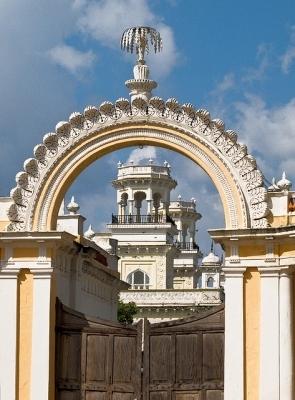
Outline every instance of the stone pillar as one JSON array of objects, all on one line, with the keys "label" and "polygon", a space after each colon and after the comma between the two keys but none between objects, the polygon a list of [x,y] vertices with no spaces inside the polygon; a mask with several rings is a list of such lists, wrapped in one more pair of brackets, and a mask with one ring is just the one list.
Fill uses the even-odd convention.
[{"label": "stone pillar", "polygon": [[193,222],[189,227],[189,240],[191,248],[192,250],[193,246],[193,245],[195,241],[195,223]]},{"label": "stone pillar", "polygon": [[292,290],[292,281],[293,275],[291,274],[289,269],[284,269],[280,271],[279,292],[279,297],[280,333],[280,344],[279,342],[280,350],[280,400],[293,400],[293,377],[294,373],[293,368],[293,347],[292,343],[293,339],[292,337],[293,329],[293,320],[292,301],[293,297]]},{"label": "stone pillar", "polygon": [[133,210],[134,200],[130,200],[132,199],[128,200],[128,202],[129,208],[128,206],[129,215],[133,215]]},{"label": "stone pillar", "polygon": [[[259,400],[285,400],[288,398],[280,398],[280,353],[280,328],[279,326],[280,322],[279,307],[280,309],[279,294],[279,272],[277,269],[265,268],[259,268],[261,279],[260,330],[260,395]],[[290,373],[290,371],[286,371],[286,373]]]},{"label": "stone pillar", "polygon": [[224,400],[244,400],[244,332],[243,309],[243,275],[245,268],[234,268],[224,268],[225,276],[225,349],[224,378]]},{"label": "stone pillar", "polygon": [[182,242],[184,246],[185,246],[185,245],[187,238],[187,226],[183,226],[182,231]]},{"label": "stone pillar", "polygon": [[16,361],[17,353],[16,355],[17,333],[17,304],[18,270],[8,269],[4,268],[0,274],[0,313],[1,317],[0,340],[0,399],[11,400],[16,400]]},{"label": "stone pillar", "polygon": [[177,239],[179,243],[182,243],[182,222],[180,219],[177,225],[179,226],[177,226],[178,230],[178,237]]},{"label": "stone pillar", "polygon": [[151,214],[152,208],[152,201],[153,200],[149,199],[147,201],[147,214]]},{"label": "stone pillar", "polygon": [[30,400],[38,400],[42,399],[47,400],[49,395],[49,372],[50,351],[54,352],[54,349],[50,349],[50,329],[53,329],[50,325],[50,309],[52,269],[50,268],[42,269],[32,269],[31,271],[34,275],[33,308],[32,339],[32,351],[31,374],[31,396]]},{"label": "stone pillar", "polygon": [[152,191],[150,187],[147,190],[146,194],[147,206],[147,214],[151,214],[152,212]]}]

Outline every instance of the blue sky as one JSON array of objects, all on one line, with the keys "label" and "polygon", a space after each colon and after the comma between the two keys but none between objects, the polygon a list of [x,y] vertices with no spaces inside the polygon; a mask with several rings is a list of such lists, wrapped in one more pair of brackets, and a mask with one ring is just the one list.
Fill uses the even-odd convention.
[{"label": "blue sky", "polygon": [[[1,0],[0,5],[0,33],[1,55],[0,71],[1,105],[0,133],[1,137],[0,156],[0,195],[8,195],[10,188],[14,186],[14,175],[20,170],[25,159],[32,156],[32,148],[42,140],[44,134],[53,130],[57,122],[66,119],[72,111],[81,111],[89,104],[96,105],[107,99],[112,101],[128,94],[123,82],[131,76],[133,57],[122,53],[119,44],[121,33],[127,27],[144,24],[156,27],[162,33],[164,45],[163,53],[150,59],[152,74],[159,84],[155,94],[164,98],[175,97],[181,102],[191,102],[199,108],[207,108],[213,117],[224,119],[227,128],[238,130],[239,138],[256,158],[266,178],[279,177],[284,169],[291,180],[294,176],[295,124],[295,1],[271,1],[169,0],[50,0]],[[200,240],[205,252],[208,248],[205,230],[223,225],[222,211],[217,193],[207,177],[189,161],[165,151],[147,149],[141,154],[134,148],[136,157],[143,158],[145,154],[154,155],[161,163],[167,158],[179,183],[175,196],[181,193],[184,198],[196,197],[203,217],[200,227]],[[75,195],[88,219],[98,229],[107,221],[114,205],[105,199],[115,198],[110,182],[115,175],[117,160],[126,161],[130,155],[132,149],[110,154],[93,165],[80,176],[68,193]]]}]

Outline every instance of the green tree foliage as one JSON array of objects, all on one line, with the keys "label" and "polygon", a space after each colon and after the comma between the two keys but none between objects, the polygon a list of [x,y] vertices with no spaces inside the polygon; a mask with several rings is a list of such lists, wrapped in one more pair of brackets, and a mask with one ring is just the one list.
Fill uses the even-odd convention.
[{"label": "green tree foliage", "polygon": [[119,301],[118,304],[118,310],[117,317],[119,322],[125,324],[125,325],[134,323],[133,322],[133,319],[134,315],[138,312],[138,308],[134,302],[124,303],[121,301]]}]

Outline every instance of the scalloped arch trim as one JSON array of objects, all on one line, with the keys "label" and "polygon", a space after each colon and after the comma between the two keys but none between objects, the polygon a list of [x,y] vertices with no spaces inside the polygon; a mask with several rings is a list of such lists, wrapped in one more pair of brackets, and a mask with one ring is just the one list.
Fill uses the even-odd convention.
[{"label": "scalloped arch trim", "polygon": [[[9,225],[7,229],[12,231],[37,230],[49,230],[54,224],[51,218],[56,218],[56,214],[50,214],[50,209],[58,191],[60,191],[65,174],[74,169],[81,159],[96,151],[99,157],[100,148],[125,139],[144,137],[154,143],[161,142],[172,148],[179,149],[196,161],[201,160],[203,169],[211,176],[223,200],[227,228],[264,228],[268,226],[266,217],[269,211],[266,199],[266,190],[263,184],[263,174],[257,169],[256,160],[247,151],[247,146],[237,143],[237,134],[231,130],[225,130],[223,121],[216,119],[212,120],[207,110],[197,110],[190,103],[180,105],[175,98],[165,101],[158,97],[152,97],[148,103],[142,98],[136,98],[131,103],[128,99],[120,98],[114,104],[107,101],[102,103],[99,108],[92,106],[86,107],[83,114],[76,112],[71,114],[68,121],[61,121],[56,126],[55,132],[44,135],[43,143],[34,146],[34,158],[27,159],[24,163],[24,170],[16,174],[16,187],[12,189],[10,194],[13,202],[8,211]],[[238,215],[242,215],[242,223],[238,219]],[[145,129],[136,129],[141,124]],[[215,160],[219,160],[220,166]]]}]

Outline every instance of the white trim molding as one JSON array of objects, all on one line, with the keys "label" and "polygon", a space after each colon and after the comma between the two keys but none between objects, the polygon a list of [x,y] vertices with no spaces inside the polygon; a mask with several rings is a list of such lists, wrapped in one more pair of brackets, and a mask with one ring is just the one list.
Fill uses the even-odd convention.
[{"label": "white trim molding", "polygon": [[232,268],[223,268],[225,276],[225,349],[224,380],[224,400],[244,400],[244,330],[243,277],[246,268],[236,267]]}]

